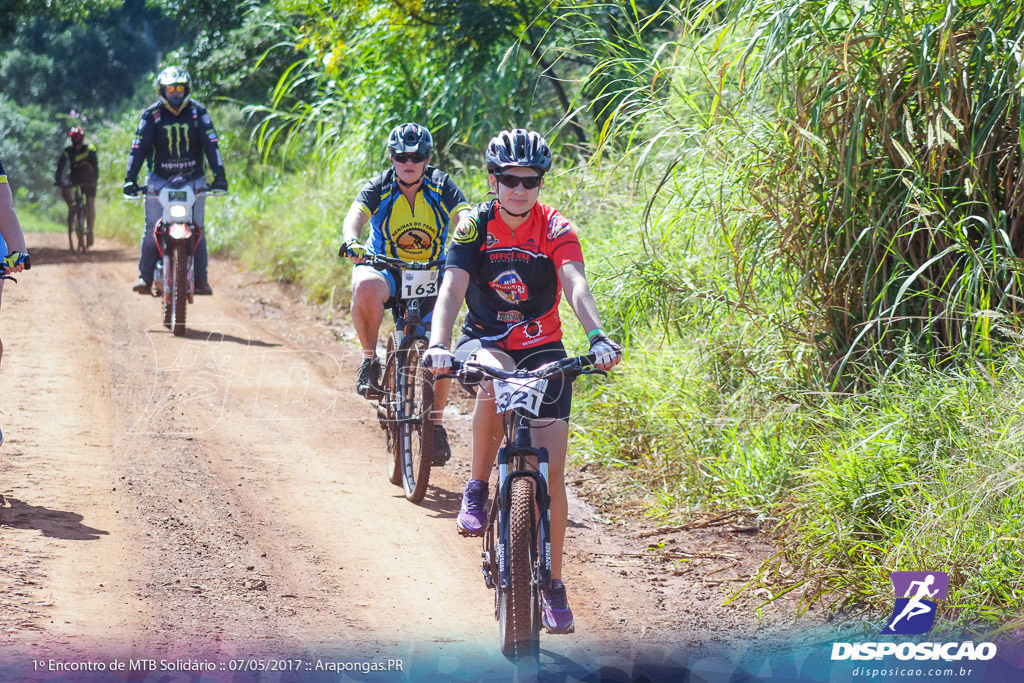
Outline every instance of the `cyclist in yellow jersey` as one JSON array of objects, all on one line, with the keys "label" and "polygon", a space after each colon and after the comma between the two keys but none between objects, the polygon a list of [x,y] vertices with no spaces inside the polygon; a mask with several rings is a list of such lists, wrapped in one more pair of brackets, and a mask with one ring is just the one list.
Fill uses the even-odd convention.
[{"label": "cyclist in yellow jersey", "polygon": [[[0,254],[0,258],[14,252],[27,253],[25,239],[20,224],[14,209],[13,197],[3,165],[0,159],[0,234],[7,246],[5,253]],[[3,275],[24,270],[24,264],[20,263],[12,266],[4,265]],[[0,279],[0,295],[2,297],[3,279]],[[0,341],[0,357],[2,357],[3,348],[2,341]],[[3,441],[3,435],[0,431],[0,445]]]},{"label": "cyclist in yellow jersey", "polygon": [[[383,320],[387,301],[398,292],[391,272],[377,270],[363,263],[360,253],[371,253],[413,261],[437,260],[445,258],[449,224],[457,224],[470,208],[462,192],[447,174],[429,164],[433,143],[431,133],[424,127],[415,123],[406,123],[393,128],[386,143],[392,166],[366,182],[344,219],[341,255],[352,258],[351,315],[363,351],[363,361],[358,371],[356,383],[357,392],[369,398],[381,395],[379,384],[381,368],[376,351],[379,328]],[[439,382],[435,389],[435,462],[448,460],[450,449],[445,430],[440,424],[447,395],[447,382]],[[370,226],[369,236],[364,243],[359,236],[368,222]]]}]

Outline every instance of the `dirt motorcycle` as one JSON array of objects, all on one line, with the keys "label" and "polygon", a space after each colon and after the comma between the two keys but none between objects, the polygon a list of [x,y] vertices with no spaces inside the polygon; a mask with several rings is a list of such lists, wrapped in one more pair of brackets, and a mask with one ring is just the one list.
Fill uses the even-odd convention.
[{"label": "dirt motorcycle", "polygon": [[184,177],[175,177],[159,190],[158,198],[162,208],[162,215],[155,225],[153,237],[156,241],[160,257],[154,275],[154,295],[162,299],[163,324],[177,337],[185,334],[186,312],[187,304],[193,303],[195,294],[194,269],[194,254],[203,236],[203,227],[193,221],[193,209],[197,197],[227,194],[220,190],[203,190],[196,192]]}]

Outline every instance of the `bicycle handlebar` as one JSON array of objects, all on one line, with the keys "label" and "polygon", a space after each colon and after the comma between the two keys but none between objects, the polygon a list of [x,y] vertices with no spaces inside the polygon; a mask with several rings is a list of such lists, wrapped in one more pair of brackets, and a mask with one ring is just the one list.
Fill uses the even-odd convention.
[{"label": "bicycle handlebar", "polygon": [[595,374],[607,375],[606,371],[594,367],[595,357],[592,353],[553,361],[533,370],[517,369],[510,371],[495,367],[481,364],[475,361],[452,361],[452,372],[438,375],[435,379],[446,378],[471,377],[475,375],[485,379],[500,379],[547,378],[557,375],[561,375],[571,382],[581,375]]},{"label": "bicycle handlebar", "polygon": [[360,256],[364,259],[364,263],[373,267],[379,270],[390,268],[413,270],[434,270],[443,266],[447,262],[443,259],[438,259],[426,261],[408,261],[403,259],[372,253],[366,253],[362,255],[355,254],[348,250],[348,253],[356,257]]}]

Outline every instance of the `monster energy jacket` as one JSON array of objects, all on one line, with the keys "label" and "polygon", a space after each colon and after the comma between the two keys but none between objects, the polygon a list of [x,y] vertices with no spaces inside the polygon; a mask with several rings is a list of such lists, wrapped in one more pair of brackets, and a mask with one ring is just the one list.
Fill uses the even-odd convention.
[{"label": "monster energy jacket", "polygon": [[73,144],[66,147],[59,158],[55,178],[55,183],[60,184],[61,178],[66,169],[69,174],[71,181],[77,184],[93,185],[97,183],[99,174],[96,148],[91,144],[85,144],[76,149]]},{"label": "monster energy jacket", "polygon": [[151,173],[166,180],[181,175],[188,181],[205,175],[203,156],[207,160],[215,177],[225,177],[225,171],[218,145],[218,138],[209,115],[204,106],[190,99],[177,115],[173,114],[160,102],[152,105],[143,112],[131,148],[125,180],[135,182],[144,161]]}]

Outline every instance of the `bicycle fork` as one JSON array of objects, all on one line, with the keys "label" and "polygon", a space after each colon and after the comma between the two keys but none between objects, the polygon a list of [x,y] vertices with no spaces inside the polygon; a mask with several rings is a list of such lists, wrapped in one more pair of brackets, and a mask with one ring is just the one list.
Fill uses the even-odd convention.
[{"label": "bicycle fork", "polygon": [[[498,454],[497,532],[497,538],[492,541],[496,557],[492,558],[489,549],[482,553],[484,561],[482,568],[487,588],[494,588],[494,578],[498,578],[501,589],[508,589],[510,585],[510,559],[508,551],[510,545],[509,532],[510,528],[509,519],[512,483],[518,478],[527,477],[534,479],[535,501],[539,516],[539,522],[536,528],[538,556],[536,580],[541,588],[549,588],[551,571],[550,506],[548,490],[548,452],[546,448],[538,449],[518,444],[511,446],[503,446]],[[514,453],[525,457],[536,456],[540,471],[524,470],[509,471],[509,462]],[[496,565],[497,577],[492,574]]]}]

